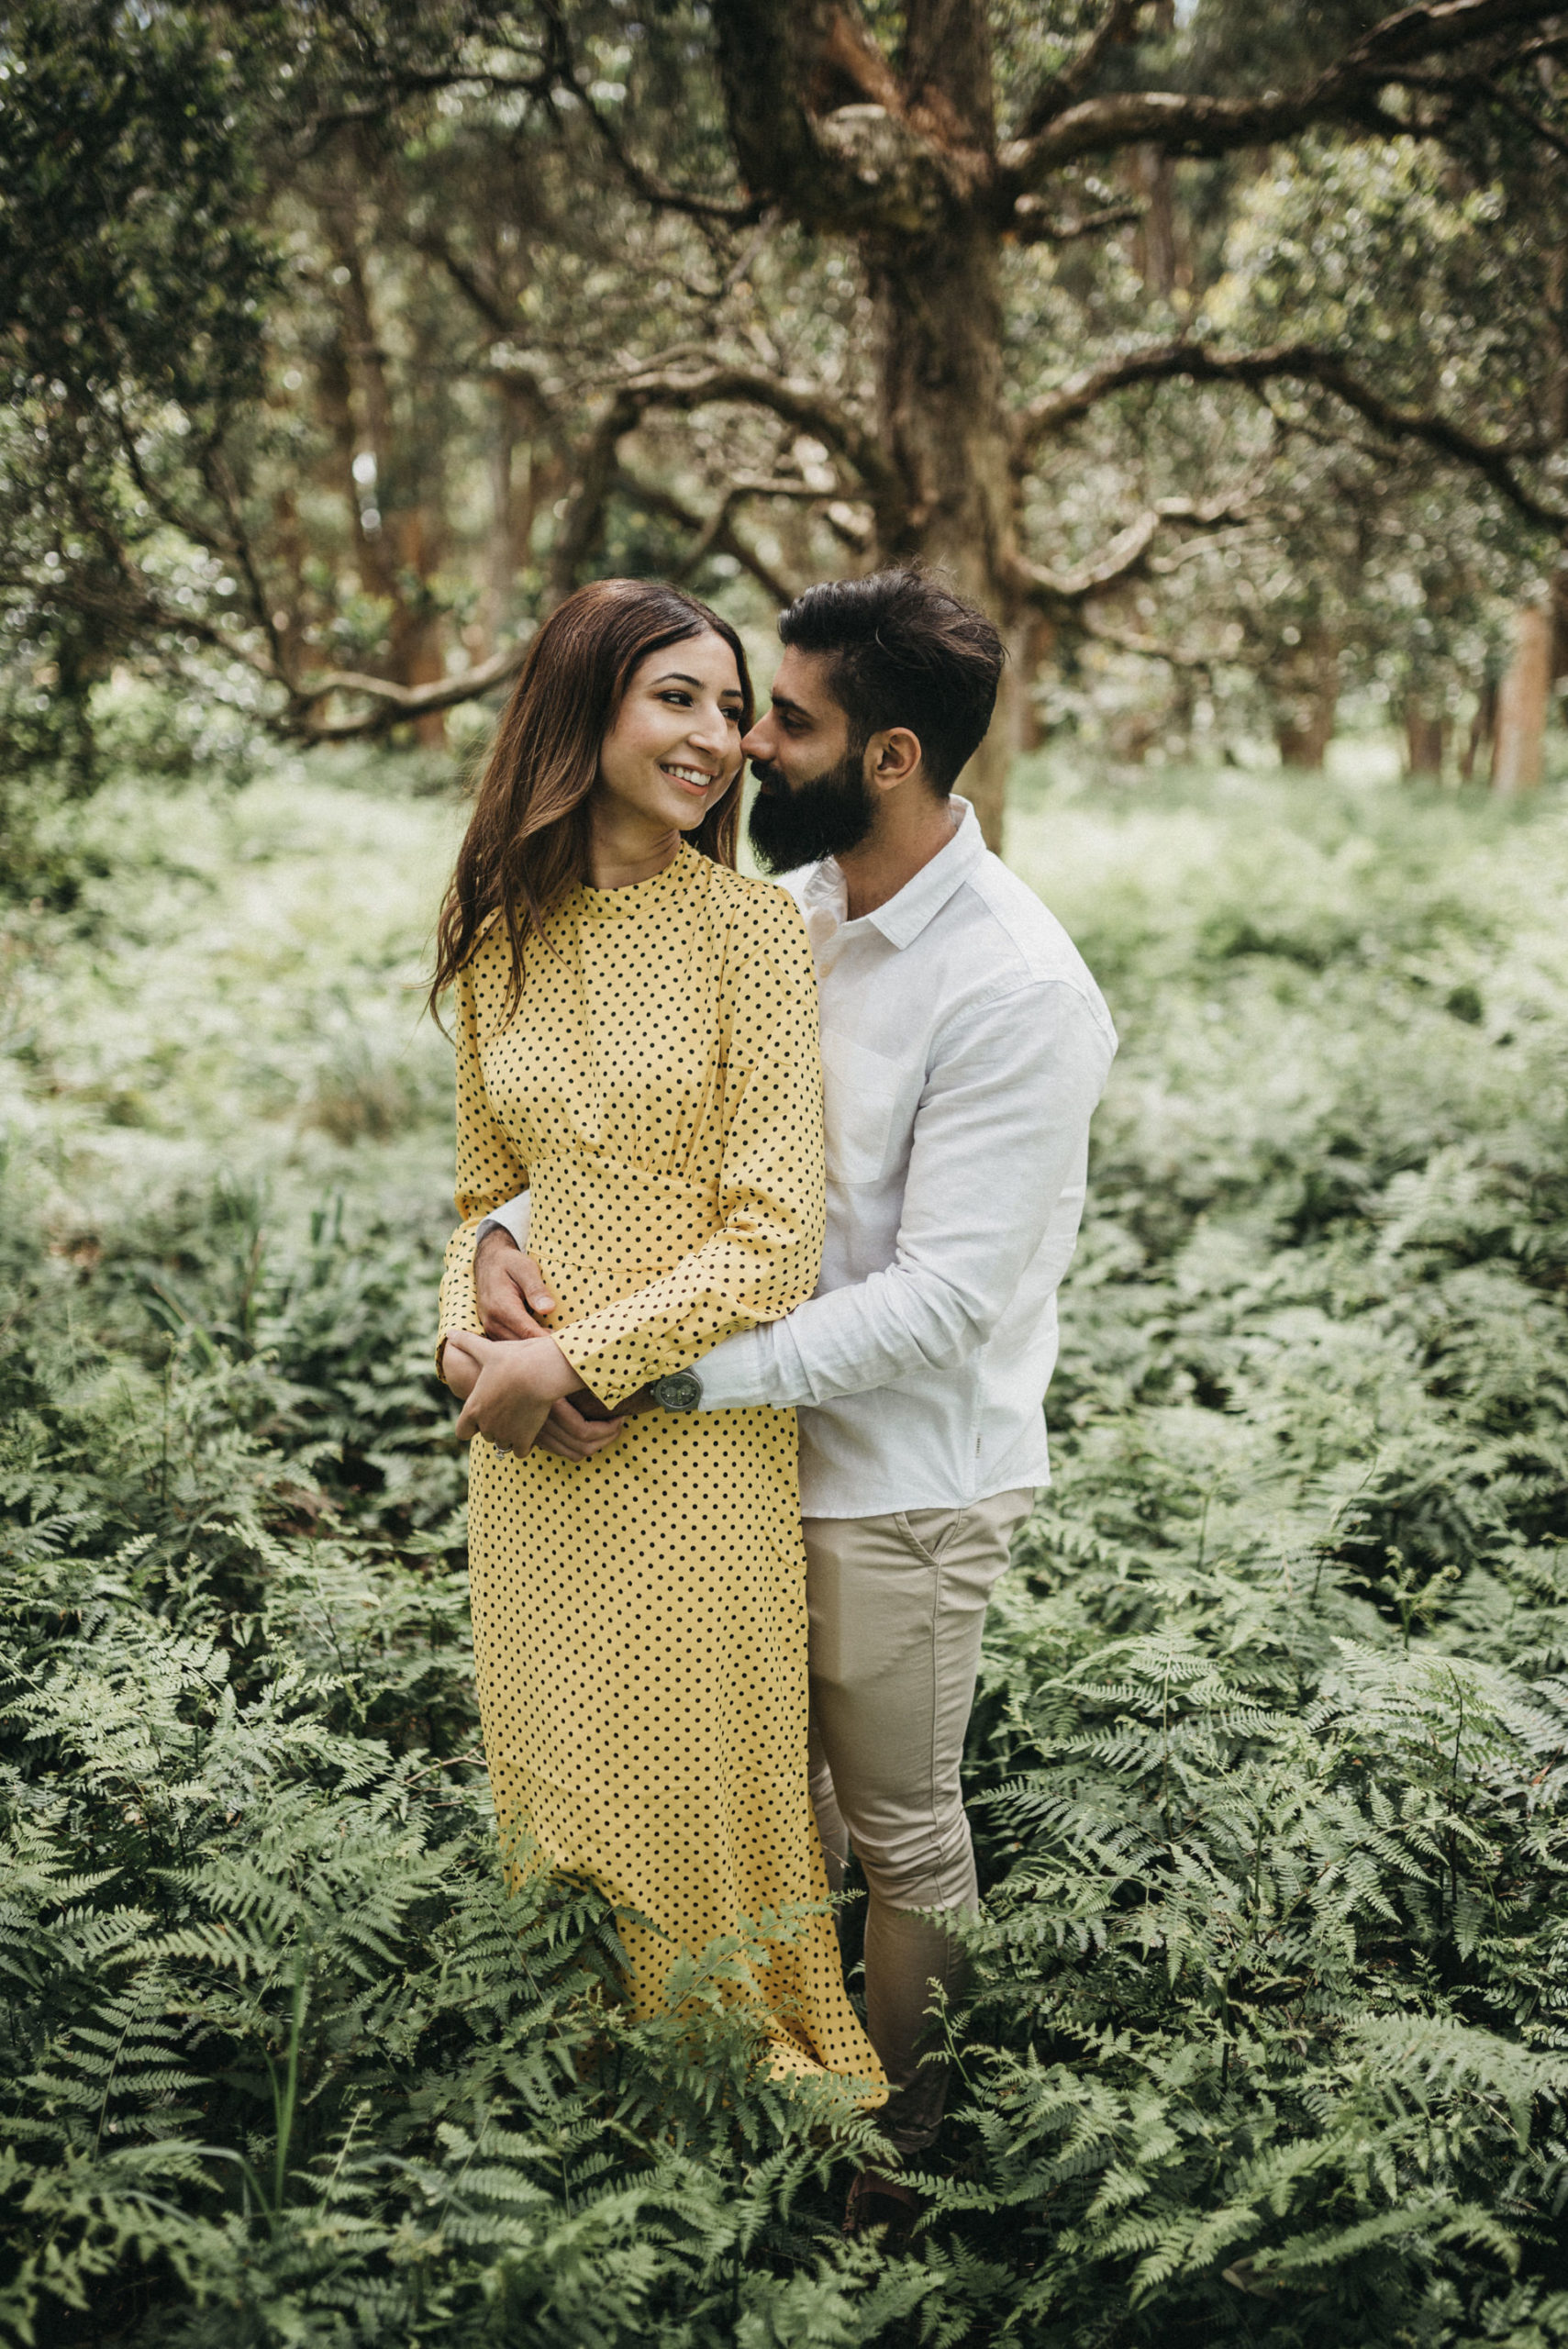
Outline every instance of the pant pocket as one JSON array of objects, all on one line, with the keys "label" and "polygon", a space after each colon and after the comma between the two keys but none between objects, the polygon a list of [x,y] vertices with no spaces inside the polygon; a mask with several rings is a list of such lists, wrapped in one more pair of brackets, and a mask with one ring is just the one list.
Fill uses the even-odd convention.
[{"label": "pant pocket", "polygon": [[917,1557],[929,1565],[937,1565],[961,1527],[966,1512],[962,1508],[950,1511],[931,1509],[895,1513],[892,1521],[901,1539]]}]

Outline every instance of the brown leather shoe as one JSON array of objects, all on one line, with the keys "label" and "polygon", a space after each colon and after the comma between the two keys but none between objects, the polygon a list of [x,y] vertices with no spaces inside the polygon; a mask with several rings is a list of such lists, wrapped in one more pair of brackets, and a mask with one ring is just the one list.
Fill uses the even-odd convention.
[{"label": "brown leather shoe", "polygon": [[928,2197],[898,2176],[869,2167],[858,2173],[851,2185],[841,2228],[846,2236],[860,2237],[880,2233],[884,2251],[896,2254],[907,2249],[916,2229],[929,2208]]}]

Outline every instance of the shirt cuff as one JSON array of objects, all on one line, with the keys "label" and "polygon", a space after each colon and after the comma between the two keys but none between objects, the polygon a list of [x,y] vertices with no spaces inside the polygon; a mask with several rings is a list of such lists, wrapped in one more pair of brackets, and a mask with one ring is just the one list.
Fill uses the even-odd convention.
[{"label": "shirt cuff", "polygon": [[477,1228],[476,1243],[491,1229],[506,1230],[519,1249],[526,1250],[531,1208],[531,1193],[525,1191],[484,1218]]},{"label": "shirt cuff", "polygon": [[702,1386],[701,1409],[707,1410],[760,1407],[790,1408],[809,1398],[800,1365],[798,1349],[785,1319],[743,1330],[716,1345],[694,1365]]}]

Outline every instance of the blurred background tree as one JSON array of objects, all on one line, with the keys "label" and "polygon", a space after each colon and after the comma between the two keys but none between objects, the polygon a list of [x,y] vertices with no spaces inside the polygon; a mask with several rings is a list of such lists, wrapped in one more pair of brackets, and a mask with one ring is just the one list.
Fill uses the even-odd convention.
[{"label": "blurred background tree", "polygon": [[969,785],[996,838],[1010,754],[1069,719],[1128,760],[1268,728],[1287,762],[1320,763],[1344,693],[1378,696],[1403,729],[1409,771],[1525,787],[1539,779],[1551,685],[1568,664],[1568,296],[1562,20],[1532,0],[1240,7],[1232,0],[908,0],[540,1],[190,8],[31,0],[3,34],[0,291],[11,402],[0,445],[5,708],[13,772],[48,755],[85,786],[105,680],[140,670],[177,678],[188,705],[304,739],[445,729],[448,712],[504,685],[538,617],[582,579],[614,568],[676,575],[757,626],[808,578],[910,557],[941,563],[998,618],[1013,649],[1007,713]]}]

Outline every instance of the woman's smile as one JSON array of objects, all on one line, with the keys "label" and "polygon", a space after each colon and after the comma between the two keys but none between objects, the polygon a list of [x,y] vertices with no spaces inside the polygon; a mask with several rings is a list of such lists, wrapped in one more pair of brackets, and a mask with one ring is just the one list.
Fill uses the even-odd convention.
[{"label": "woman's smile", "polygon": [[673,762],[661,762],[661,771],[670,776],[685,788],[705,796],[716,785],[724,779],[721,771],[712,771]]},{"label": "woman's smile", "polygon": [[741,767],[740,741],[745,701],[734,652],[719,635],[706,629],[648,655],[634,670],[600,750],[597,785],[593,798],[597,885],[626,885],[661,868],[677,853],[682,834],[695,833],[737,780]]}]

